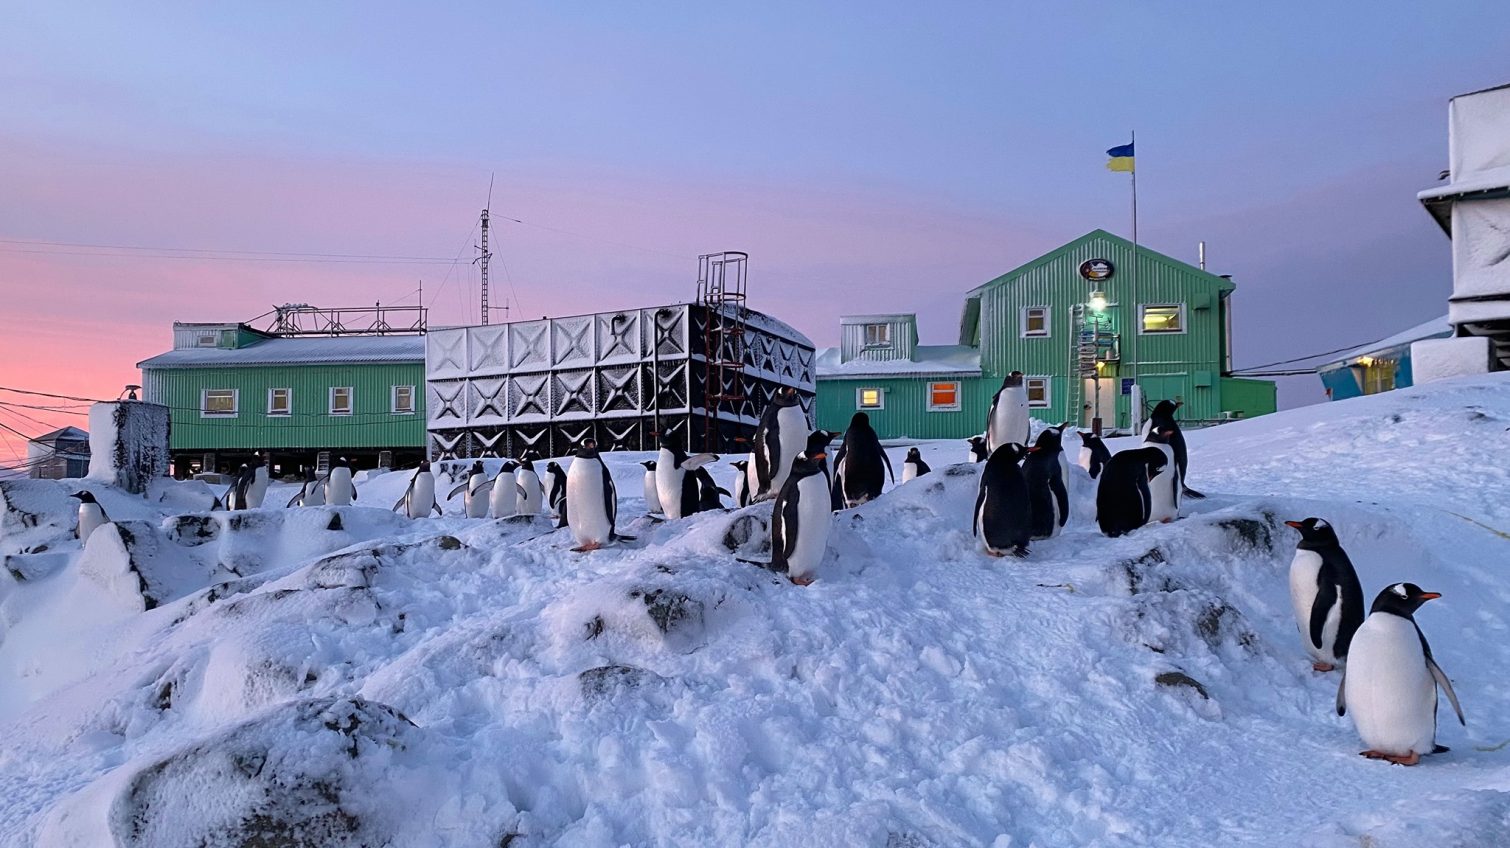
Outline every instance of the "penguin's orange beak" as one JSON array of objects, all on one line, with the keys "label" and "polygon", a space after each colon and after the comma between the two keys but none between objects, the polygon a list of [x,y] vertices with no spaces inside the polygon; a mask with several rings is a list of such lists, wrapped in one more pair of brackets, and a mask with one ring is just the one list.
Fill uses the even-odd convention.
[{"label": "penguin's orange beak", "polygon": [[821,460],[826,458],[826,452],[821,452],[821,451],[812,455],[811,459],[814,461]]},{"label": "penguin's orange beak", "polygon": [[1428,600],[1440,598],[1442,594],[1435,592],[1426,592],[1421,595],[1422,600]]},{"label": "penguin's orange beak", "polygon": [[1301,522],[1290,520],[1288,520],[1283,523],[1291,528],[1298,529],[1302,529],[1303,526]]}]

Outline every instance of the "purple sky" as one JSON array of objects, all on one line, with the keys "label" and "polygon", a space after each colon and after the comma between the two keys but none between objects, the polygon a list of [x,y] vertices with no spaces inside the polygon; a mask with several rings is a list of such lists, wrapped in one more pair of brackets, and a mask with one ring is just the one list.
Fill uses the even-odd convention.
[{"label": "purple sky", "polygon": [[[441,264],[227,261],[225,254],[106,250],[14,243],[40,241],[211,250],[452,257],[464,246],[495,171],[494,212],[526,223],[498,222],[494,289],[527,317],[689,299],[699,252],[750,251],[752,303],[831,345],[844,311],[918,311],[925,344],[953,342],[962,292],[1095,227],[1128,233],[1126,177],[1104,171],[1104,150],[1138,130],[1141,238],[1153,248],[1193,262],[1197,240],[1206,239],[1213,271],[1235,275],[1236,362],[1240,367],[1375,339],[1444,312],[1451,272],[1447,240],[1413,199],[1446,163],[1446,98],[1508,80],[1503,51],[1510,4],[1461,1],[1447,6],[1400,2],[1189,5],[1176,2],[952,5],[771,3],[734,11],[703,3],[479,5],[421,12],[406,4],[115,5],[90,12],[42,6],[9,10],[0,42],[0,278],[0,385],[109,397],[137,378],[133,363],[168,347],[172,320],[245,320],[287,300],[333,305],[412,301],[421,277],[434,324],[476,321],[474,268]],[[1319,382],[1301,377],[1282,386],[1283,405],[1319,400]],[[0,413],[0,420],[30,433],[41,428]]]}]

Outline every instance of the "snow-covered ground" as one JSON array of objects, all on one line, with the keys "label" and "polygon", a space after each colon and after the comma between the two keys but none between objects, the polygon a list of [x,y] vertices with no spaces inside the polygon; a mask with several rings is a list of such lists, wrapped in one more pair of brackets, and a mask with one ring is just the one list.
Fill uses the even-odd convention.
[{"label": "snow-covered ground", "polygon": [[[1292,411],[1191,434],[1191,485],[1208,493],[1177,522],[1106,540],[1088,519],[1092,482],[1077,474],[1071,528],[1021,561],[987,558],[969,533],[977,476],[963,442],[922,444],[933,473],[837,517],[820,580],[803,588],[735,558],[760,558],[769,505],[657,523],[642,518],[640,455],[610,455],[630,544],[580,555],[547,518],[471,521],[454,516],[410,522],[387,512],[408,480],[401,472],[362,480],[358,507],[282,510],[294,488],[274,485],[265,511],[207,514],[203,485],[163,484],[146,499],[96,492],[120,528],[102,527],[82,553],[71,539],[71,482],[7,481],[0,542],[0,844],[58,846],[390,845],[394,846],[821,845],[837,846],[1220,845],[1392,846],[1501,844],[1510,812],[1510,379],[1500,374]],[[1313,673],[1288,610],[1287,569],[1297,535],[1280,522],[1311,514],[1334,522],[1371,598],[1387,583],[1407,579],[1444,594],[1417,615],[1469,716],[1463,729],[1443,710],[1440,740],[1454,749],[1409,769],[1363,759],[1350,722],[1332,713],[1337,675]],[[898,473],[906,445],[890,450]]]}]

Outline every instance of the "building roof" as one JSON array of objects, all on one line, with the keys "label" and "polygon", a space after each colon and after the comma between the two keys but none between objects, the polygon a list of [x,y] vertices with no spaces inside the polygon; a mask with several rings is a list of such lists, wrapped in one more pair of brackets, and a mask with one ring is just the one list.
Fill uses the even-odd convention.
[{"label": "building roof", "polygon": [[60,429],[34,437],[29,441],[40,443],[48,443],[60,441],[88,441],[89,436],[87,432],[79,428],[71,426],[67,426]]},{"label": "building roof", "polygon": [[916,318],[915,313],[875,313],[877,314],[843,315],[840,319],[841,325],[848,325],[878,323],[914,322]]},{"label": "building roof", "polygon": [[212,348],[188,348],[170,351],[137,363],[139,368],[195,368],[305,364],[352,364],[423,363],[425,358],[425,338],[420,335],[396,335],[374,336],[353,335],[332,337],[270,338],[244,347],[232,349]]},{"label": "building roof", "polygon": [[[1134,243],[1100,228],[1069,242],[1059,246],[1031,260],[968,291],[966,298],[976,295],[990,286],[1006,282],[1009,278],[1020,275],[1038,265],[1058,259],[1062,255],[1085,242],[1100,238],[1119,244],[1130,249]],[[1137,244],[1137,252],[1140,258],[1147,258],[1175,266],[1226,291],[1234,290],[1236,286],[1231,279],[1214,274],[1198,267],[1153,250],[1144,244]]]},{"label": "building roof", "polygon": [[825,348],[816,353],[815,370],[817,378],[841,379],[871,377],[897,377],[931,375],[948,375],[971,376],[981,374],[979,348],[960,345],[921,345],[916,348],[915,359],[882,360],[854,359],[846,363],[840,362],[840,349],[836,347]]},{"label": "building roof", "polygon": [[1448,322],[1448,316],[1444,315],[1380,340],[1354,348],[1320,365],[1317,370],[1329,370],[1350,365],[1355,360],[1364,356],[1369,356],[1406,346],[1415,341],[1449,335],[1454,330]]}]

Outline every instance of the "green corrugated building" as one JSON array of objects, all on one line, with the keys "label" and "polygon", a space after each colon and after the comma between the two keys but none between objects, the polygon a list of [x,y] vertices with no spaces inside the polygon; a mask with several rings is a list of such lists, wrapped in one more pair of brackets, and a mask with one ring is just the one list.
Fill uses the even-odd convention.
[{"label": "green corrugated building", "polygon": [[856,411],[866,411],[882,438],[964,438],[982,432],[990,402],[1004,375],[1016,370],[1026,374],[1031,414],[1047,422],[1069,421],[1088,429],[1098,417],[1106,429],[1131,428],[1135,385],[1147,409],[1162,398],[1183,400],[1182,419],[1189,423],[1211,423],[1275,411],[1273,382],[1230,377],[1231,281],[1098,229],[966,293],[957,345],[919,345],[913,314],[860,315],[841,318],[841,345],[818,353],[817,425],[842,431]]},{"label": "green corrugated building", "polygon": [[333,456],[347,456],[355,468],[404,467],[423,459],[425,442],[424,343],[423,335],[351,334],[290,338],[237,323],[174,323],[174,349],[139,363],[145,400],[171,408],[171,447],[175,475],[233,470],[256,450],[268,450],[276,473],[290,473],[302,466],[322,467]]}]

